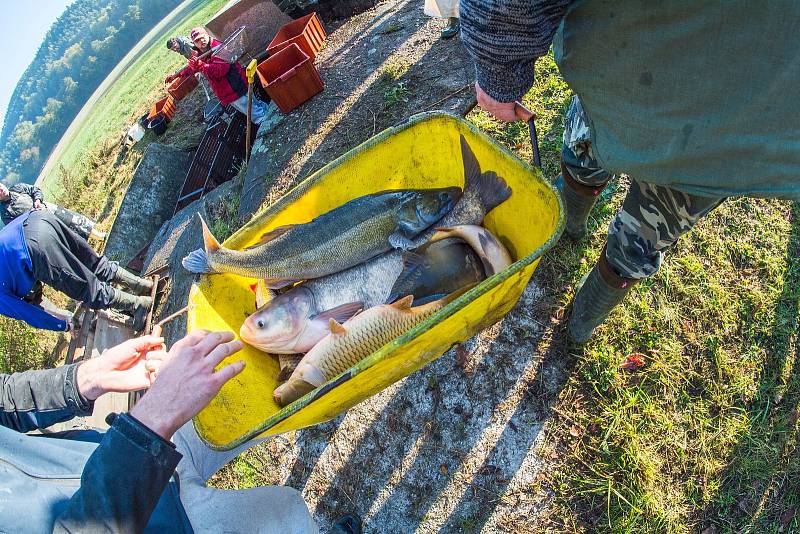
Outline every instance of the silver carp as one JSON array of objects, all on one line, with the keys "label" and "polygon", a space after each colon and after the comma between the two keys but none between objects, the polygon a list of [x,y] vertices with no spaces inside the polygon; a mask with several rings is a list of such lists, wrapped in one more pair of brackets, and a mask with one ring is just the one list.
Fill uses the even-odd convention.
[{"label": "silver carp", "polygon": [[487,276],[491,276],[501,271],[513,263],[511,256],[505,247],[488,229],[477,225],[459,225],[451,227],[439,227],[431,238],[431,242],[457,237],[462,239],[472,247],[482,260],[484,269]]}]

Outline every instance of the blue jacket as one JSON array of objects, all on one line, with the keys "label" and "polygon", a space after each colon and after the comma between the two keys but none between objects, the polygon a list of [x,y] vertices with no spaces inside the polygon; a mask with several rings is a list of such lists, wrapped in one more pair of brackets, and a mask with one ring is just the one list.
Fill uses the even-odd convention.
[{"label": "blue jacket", "polygon": [[0,230],[0,314],[16,319],[22,320],[36,328],[63,331],[67,329],[67,322],[54,317],[39,307],[22,300],[31,290],[36,280],[32,270],[32,263],[23,232],[23,226],[30,212],[28,212],[12,221]]},{"label": "blue jacket", "polygon": [[181,457],[172,444],[164,440],[128,414],[119,415],[105,434],[92,431],[75,431],[53,436],[34,436],[21,433],[92,412],[93,405],[79,394],[76,383],[77,365],[0,376],[0,532],[193,532],[180,501],[177,484],[170,480]]}]

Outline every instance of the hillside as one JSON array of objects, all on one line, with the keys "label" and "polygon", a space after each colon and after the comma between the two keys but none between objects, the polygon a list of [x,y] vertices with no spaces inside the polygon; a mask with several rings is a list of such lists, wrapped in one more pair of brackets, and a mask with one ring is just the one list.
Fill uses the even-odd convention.
[{"label": "hillside", "polygon": [[30,65],[23,74],[13,93],[0,135],[0,179],[7,182],[33,182],[52,149],[88,98],[108,74],[145,33],[165,17],[181,1],[177,0],[75,0],[56,21],[50,29]]}]

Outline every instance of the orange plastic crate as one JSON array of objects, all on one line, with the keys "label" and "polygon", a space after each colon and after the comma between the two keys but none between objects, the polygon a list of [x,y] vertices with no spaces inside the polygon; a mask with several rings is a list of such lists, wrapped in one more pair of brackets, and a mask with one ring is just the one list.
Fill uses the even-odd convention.
[{"label": "orange plastic crate", "polygon": [[161,115],[165,117],[168,121],[172,119],[176,108],[172,96],[168,96],[155,103],[152,107],[148,116],[148,120],[153,120],[156,116]]},{"label": "orange plastic crate", "polygon": [[313,61],[321,48],[326,37],[326,33],[316,12],[310,14],[286,24],[280,28],[275,37],[268,45],[267,50],[271,55],[288,46],[293,43],[297,44],[309,57]]},{"label": "orange plastic crate", "polygon": [[324,84],[317,70],[308,55],[302,51],[296,43],[292,43],[259,64],[257,68],[257,74],[270,97],[283,113],[288,113],[324,89]]},{"label": "orange plastic crate", "polygon": [[168,86],[167,90],[169,94],[176,102],[181,100],[197,87],[198,83],[196,76],[190,75],[185,77],[176,79]]}]

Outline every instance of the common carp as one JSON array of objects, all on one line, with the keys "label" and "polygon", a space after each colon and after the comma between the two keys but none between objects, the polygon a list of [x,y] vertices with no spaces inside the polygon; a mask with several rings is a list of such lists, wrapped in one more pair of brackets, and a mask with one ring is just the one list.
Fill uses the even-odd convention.
[{"label": "common carp", "polygon": [[481,259],[487,276],[491,276],[501,271],[514,262],[508,251],[491,232],[482,226],[474,225],[460,225],[452,227],[439,227],[431,238],[431,242],[456,237],[463,239],[477,252]]},{"label": "common carp", "polygon": [[406,250],[413,247],[412,239],[434,224],[450,211],[461,196],[461,189],[457,187],[386,191],[359,197],[319,216],[307,223],[279,227],[264,235],[256,245],[240,251],[221,247],[199,215],[202,227],[205,249],[195,250],[183,259],[182,264],[188,271],[196,273],[229,273],[265,280],[268,287],[279,288],[301,280],[311,279],[342,271],[394,248]]},{"label": "common carp", "polygon": [[361,360],[420,323],[447,305],[470,288],[465,288],[458,292],[424,305],[412,307],[413,297],[409,295],[392,304],[379,305],[360,313],[343,324],[331,319],[330,329],[331,333],[325,337],[305,355],[287,381],[274,390],[274,398],[279,405],[283,406],[297,399],[348,369]]},{"label": "common carp", "polygon": [[[324,335],[328,333],[328,318],[319,315],[329,310],[337,314],[339,323],[344,315],[341,306],[351,304],[350,311],[362,307],[366,309],[386,303],[398,278],[405,278],[402,290],[417,297],[422,296],[408,279],[411,275],[403,276],[404,266],[403,254],[399,251],[392,251],[341,272],[307,281],[283,294],[272,298],[271,304],[263,307],[263,302],[258,303],[258,311],[246,320],[240,331],[242,340],[267,352],[282,353],[292,350],[307,351]],[[438,223],[444,226],[467,224],[480,224],[488,212],[509,198],[511,191],[503,178],[491,171],[482,173],[476,158],[462,135],[461,144],[464,172],[464,193],[453,209]],[[433,233],[431,228],[415,239],[415,245],[423,246]],[[454,286],[442,286],[440,293],[447,293]],[[430,276],[419,280],[430,287]],[[416,267],[407,262],[405,266],[409,271]],[[286,335],[281,332],[284,328],[292,332]],[[315,342],[311,334],[321,335]],[[392,300],[404,295],[397,294]]]}]

